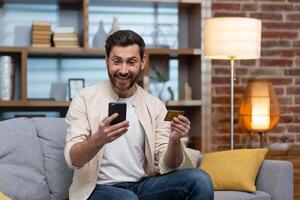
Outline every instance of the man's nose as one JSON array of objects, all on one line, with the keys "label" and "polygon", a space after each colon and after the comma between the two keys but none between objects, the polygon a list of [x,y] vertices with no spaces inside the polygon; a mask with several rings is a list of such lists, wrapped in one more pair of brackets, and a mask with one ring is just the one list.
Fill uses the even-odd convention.
[{"label": "man's nose", "polygon": [[120,69],[119,72],[123,74],[127,74],[128,73],[128,69],[127,64],[126,62],[122,62],[124,63],[122,64]]}]

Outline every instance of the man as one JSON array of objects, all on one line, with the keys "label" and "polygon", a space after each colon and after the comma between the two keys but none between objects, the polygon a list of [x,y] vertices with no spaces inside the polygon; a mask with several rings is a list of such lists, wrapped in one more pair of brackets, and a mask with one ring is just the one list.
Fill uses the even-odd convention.
[{"label": "man", "polygon": [[[106,62],[110,81],[94,85],[81,90],[73,100],[67,114],[66,121],[68,125],[65,152],[66,161],[70,167],[75,168],[72,184],[69,191],[70,200],[80,199],[99,200],[167,200],[187,199],[194,200],[204,200],[213,199],[213,191],[210,178],[206,173],[198,169],[178,169],[184,160],[183,150],[179,139],[187,135],[190,129],[190,121],[184,116],[175,117],[171,123],[163,120],[167,111],[163,103],[155,97],[149,94],[136,84],[137,80],[145,65],[146,60],[144,52],[145,46],[143,39],[133,31],[123,30],[110,35],[106,41]],[[108,117],[108,103],[118,101],[127,102],[127,120],[113,125],[109,124],[119,115],[116,113]]]}]

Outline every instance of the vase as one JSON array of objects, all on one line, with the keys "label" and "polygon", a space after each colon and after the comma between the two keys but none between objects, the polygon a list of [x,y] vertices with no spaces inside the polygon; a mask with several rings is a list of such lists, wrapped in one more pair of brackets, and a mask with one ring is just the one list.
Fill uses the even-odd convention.
[{"label": "vase", "polygon": [[159,98],[162,100],[174,100],[174,93],[171,87],[169,85],[165,90],[165,87],[163,87],[159,94]]},{"label": "vase", "polygon": [[94,48],[104,48],[105,46],[106,39],[107,35],[104,29],[104,24],[102,20],[101,21],[100,19],[99,24],[98,30],[93,39],[93,42],[92,43]]},{"label": "vase", "polygon": [[13,96],[14,82],[14,67],[13,62],[11,56],[0,56],[0,100],[12,100]]},{"label": "vase", "polygon": [[115,32],[119,30],[120,30],[120,26],[118,20],[118,18],[117,17],[113,17],[113,21],[111,29],[109,32],[108,36],[109,36]]}]

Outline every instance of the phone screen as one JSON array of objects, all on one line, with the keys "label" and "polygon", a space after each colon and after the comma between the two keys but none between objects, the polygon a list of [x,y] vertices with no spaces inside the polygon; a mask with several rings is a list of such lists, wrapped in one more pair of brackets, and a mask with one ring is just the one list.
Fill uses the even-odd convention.
[{"label": "phone screen", "polygon": [[127,104],[124,102],[110,102],[109,105],[108,115],[110,116],[115,113],[118,113],[119,114],[117,118],[114,119],[111,123],[111,125],[113,125],[121,122],[126,120],[126,112]]}]

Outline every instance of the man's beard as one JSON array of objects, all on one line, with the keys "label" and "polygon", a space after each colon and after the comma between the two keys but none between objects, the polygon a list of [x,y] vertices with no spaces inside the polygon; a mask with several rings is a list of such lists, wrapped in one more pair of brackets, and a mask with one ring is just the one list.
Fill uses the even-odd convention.
[{"label": "man's beard", "polygon": [[[111,74],[110,74],[108,70],[108,72],[109,78],[113,86],[117,92],[125,92],[129,90],[129,89],[133,87],[138,80],[139,76],[141,72],[141,68],[140,67],[138,74],[135,76],[134,76],[130,73],[126,74],[125,76],[119,73]],[[123,79],[121,78],[125,78],[129,80],[129,84],[124,85],[124,86],[117,83],[119,81],[115,79]]]}]

